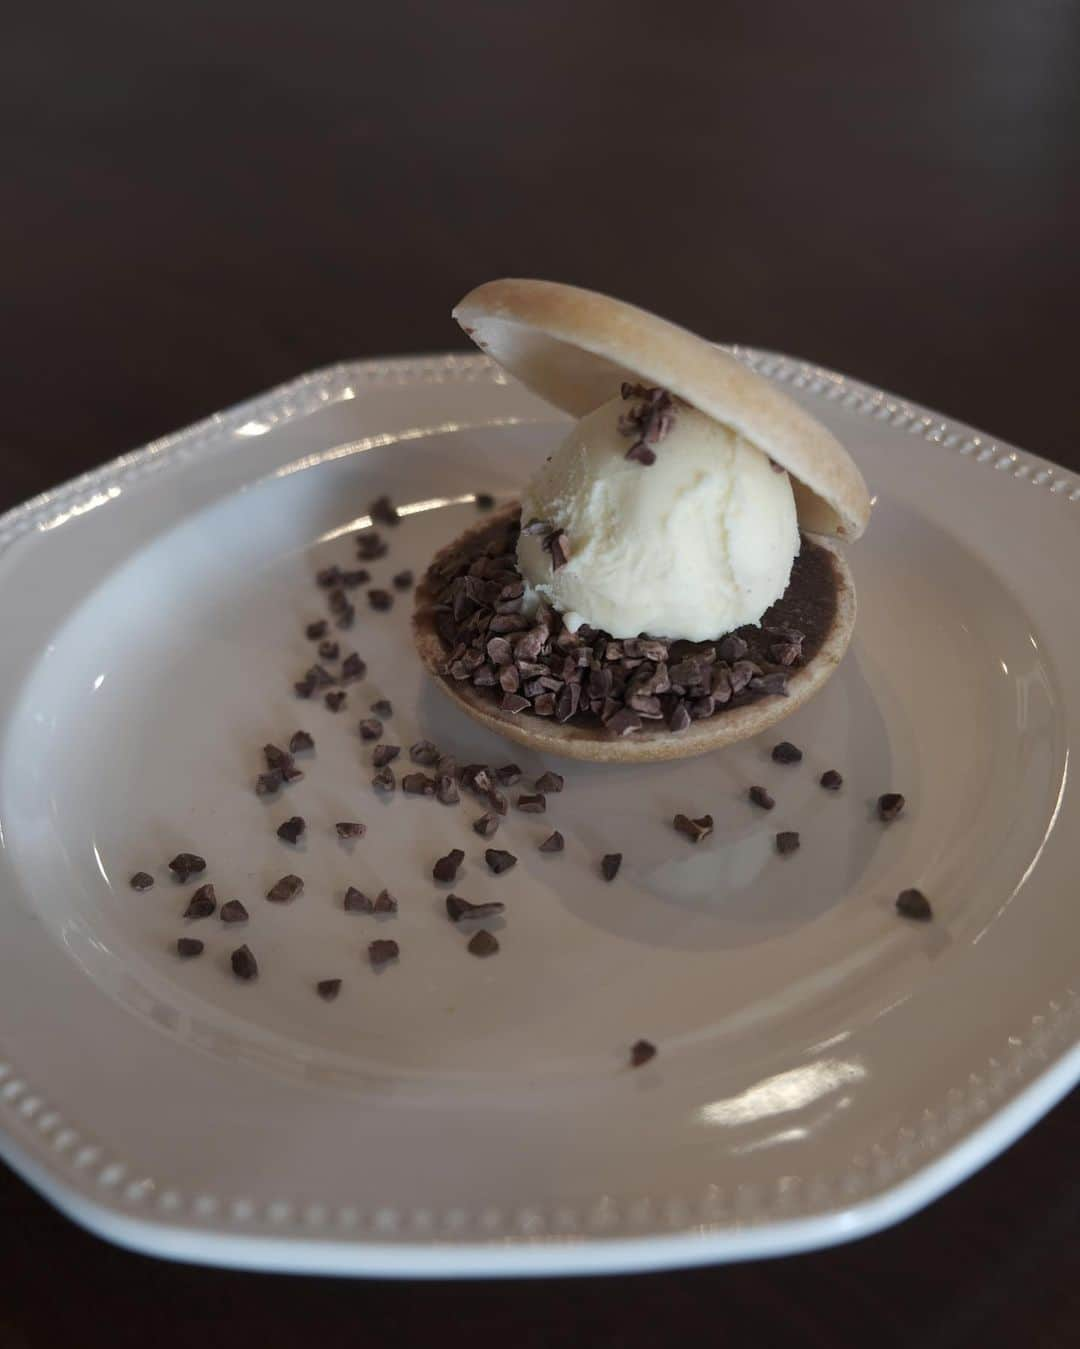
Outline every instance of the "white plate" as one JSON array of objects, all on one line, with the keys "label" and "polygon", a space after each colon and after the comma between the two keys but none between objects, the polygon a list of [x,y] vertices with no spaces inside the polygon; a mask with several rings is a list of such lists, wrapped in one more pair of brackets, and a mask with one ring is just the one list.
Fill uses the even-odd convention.
[{"label": "white plate", "polygon": [[[341,715],[290,695],[311,654],[301,624],[321,611],[313,570],[354,556],[349,536],[382,491],[408,510],[376,575],[414,568],[476,516],[472,492],[511,494],[560,430],[555,416],[476,357],[348,365],[314,375],[106,467],[0,519],[0,589],[4,618],[0,764],[0,1150],[64,1211],[108,1237],[157,1254],[264,1268],[439,1275],[624,1270],[779,1253],[857,1236],[904,1216],[993,1156],[1076,1081],[1080,920],[1075,883],[1080,809],[1066,766],[1080,735],[1074,578],[1080,573],[1080,489],[1059,470],[846,378],[776,356],[737,353],[807,403],[852,447],[879,499],[868,537],[851,550],[861,609],[853,650],[826,691],[782,728],[808,752],[800,767],[773,765],[767,740],[687,763],[619,771],[572,763],[545,819],[511,812],[496,841],[522,858],[511,874],[490,878],[469,825],[476,806],[374,797],[356,721],[378,695],[394,699],[393,738],[406,746],[422,734],[467,760],[540,762],[480,731],[423,681],[410,652],[407,603],[361,618],[349,638],[371,667]],[[247,930],[192,923],[208,950],[185,964],[171,952],[188,894],[163,868],[181,848],[205,854],[220,897],[240,897],[252,913]],[[458,843],[468,852],[458,892],[509,900],[497,958],[477,961],[444,915],[430,864]],[[302,725],[319,743],[305,780],[270,804],[252,794],[261,745]],[[345,884],[396,892],[401,915],[381,922],[342,911]],[[896,892],[914,884],[933,898],[935,922],[918,926],[894,915]],[[696,849],[670,829],[675,811],[714,814],[716,833]],[[267,885],[290,869],[304,876],[307,893],[290,907],[265,903]],[[247,986],[228,973],[228,951],[243,940],[257,953],[262,975]],[[400,940],[401,964],[374,974],[364,948],[376,933]],[[908,796],[907,814],[888,828],[873,818],[872,801],[889,789]],[[295,857],[273,831],[294,810],[309,818],[309,836]],[[642,1035],[659,1044],[659,1058],[636,1072],[626,1066],[628,1045]],[[364,819],[369,836],[349,848],[332,835],[338,818]],[[765,782],[779,803],[768,817],[745,801],[747,784]],[[534,844],[556,825],[568,839],[564,855],[539,856]],[[800,829],[801,852],[778,859],[772,833]],[[615,885],[597,878],[600,855],[626,854]],[[314,980],[345,980],[335,1004],[315,997]],[[845,775],[839,795],[816,785],[829,766]],[[140,867],[159,878],[146,895],[127,885]]]}]

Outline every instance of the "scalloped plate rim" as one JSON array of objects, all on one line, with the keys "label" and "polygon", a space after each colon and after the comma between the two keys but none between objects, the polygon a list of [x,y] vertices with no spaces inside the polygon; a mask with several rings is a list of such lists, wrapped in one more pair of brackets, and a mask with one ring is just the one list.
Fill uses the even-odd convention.
[{"label": "scalloped plate rim", "polygon": [[[1004,1150],[1080,1081],[1080,1043],[1073,1043],[1033,1076],[1003,1105],[905,1178],[835,1211],[806,1218],[773,1217],[747,1224],[685,1220],[688,1230],[620,1236],[503,1233],[488,1240],[424,1240],[421,1236],[382,1242],[364,1232],[334,1240],[290,1231],[279,1234],[235,1224],[152,1218],[129,1204],[99,1199],[65,1173],[56,1154],[31,1145],[41,1140],[31,1121],[51,1104],[42,1099],[33,1113],[18,1106],[37,1091],[5,1064],[0,1072],[0,1156],[56,1206],[89,1230],[132,1249],[166,1257],[236,1267],[316,1273],[417,1277],[468,1277],[606,1273],[668,1268],[786,1254],[854,1239],[892,1225],[936,1199]],[[334,401],[333,389],[343,381],[389,376],[404,383],[412,377],[489,378],[505,383],[484,356],[436,355],[335,363],[283,384],[49,490],[0,516],[0,555],[18,536],[64,504],[85,502],[119,478],[173,466],[209,446],[226,431],[258,416],[303,417]],[[966,436],[961,452],[1049,490],[1073,504],[1080,499],[1075,477],[1066,470],[902,398],[794,357],[738,346],[729,348],[768,377],[777,374],[816,394],[815,381],[834,396],[870,400],[913,433],[951,448]],[[1054,990],[1048,1031],[1068,1042],[1080,1005],[1075,992]],[[1024,1062],[1048,1056],[1045,1046],[1037,1046]]]}]

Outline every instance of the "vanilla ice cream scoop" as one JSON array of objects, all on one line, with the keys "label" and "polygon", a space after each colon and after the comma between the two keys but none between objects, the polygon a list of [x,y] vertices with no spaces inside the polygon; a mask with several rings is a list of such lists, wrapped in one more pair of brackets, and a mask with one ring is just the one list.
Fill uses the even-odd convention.
[{"label": "vanilla ice cream scoop", "polygon": [[[736,432],[681,401],[675,404],[673,418],[649,465],[626,457],[631,442],[619,424],[632,405],[618,396],[582,419],[529,483],[523,495],[522,523],[539,522],[534,533],[523,529],[518,546],[518,565],[531,591],[549,600],[571,630],[585,623],[621,638],[647,635],[703,641],[756,622],[785,591],[800,544],[795,502],[788,474],[772,466],[768,456]],[[567,560],[551,540],[552,530],[565,535]]]}]

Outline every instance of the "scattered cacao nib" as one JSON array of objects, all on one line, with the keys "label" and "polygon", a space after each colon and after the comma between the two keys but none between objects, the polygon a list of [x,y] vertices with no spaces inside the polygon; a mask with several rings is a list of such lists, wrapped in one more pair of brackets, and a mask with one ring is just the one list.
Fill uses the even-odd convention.
[{"label": "scattered cacao nib", "polygon": [[316,584],[320,587],[326,589],[330,589],[339,585],[341,578],[341,568],[335,564],[319,570],[316,575]]},{"label": "scattered cacao nib", "polygon": [[474,904],[455,894],[449,894],[446,899],[445,903],[448,916],[455,923],[472,919],[481,919],[501,915],[505,909],[505,904],[501,901],[492,901]]},{"label": "scattered cacao nib", "polygon": [[633,442],[625,457],[648,466],[655,462],[656,455],[651,447],[663,439],[671,428],[676,416],[674,401],[670,393],[661,388],[650,388],[643,385],[624,382],[622,386],[623,400],[641,400],[618,420],[618,430],[622,435],[632,438]]},{"label": "scattered cacao nib", "polygon": [[892,822],[901,814],[905,806],[905,798],[900,793],[888,793],[880,796],[877,805],[879,818],[885,822]]},{"label": "scattered cacao nib", "polygon": [[553,529],[546,533],[542,541],[542,548],[550,554],[553,572],[561,569],[568,562],[570,555],[570,546],[567,534],[563,530]]},{"label": "scattered cacao nib", "polygon": [[548,794],[562,792],[565,780],[563,776],[553,771],[547,771],[536,780],[535,787],[537,792]]},{"label": "scattered cacao nib", "polygon": [[455,848],[435,862],[432,869],[432,874],[435,880],[441,882],[452,882],[456,879],[459,868],[465,857],[464,850]]},{"label": "scattered cacao nib", "polygon": [[258,976],[258,966],[255,956],[246,944],[233,951],[230,957],[231,968],[236,977],[245,981],[250,981]]},{"label": "scattered cacao nib", "polygon": [[327,707],[334,712],[339,712],[346,702],[347,694],[341,690],[326,692],[324,700]]},{"label": "scattered cacao nib", "polygon": [[512,786],[517,784],[523,775],[521,768],[515,762],[498,767],[494,772],[494,780],[503,786]]},{"label": "scattered cacao nib", "polygon": [[757,785],[749,787],[748,796],[751,802],[766,810],[772,810],[775,805],[775,800],[765,787]]},{"label": "scattered cacao nib", "polygon": [[403,776],[401,786],[404,793],[408,795],[427,796],[434,796],[437,786],[436,780],[422,773],[411,773]]},{"label": "scattered cacao nib", "polygon": [[801,643],[805,638],[806,634],[802,631],[791,626],[772,624],[768,624],[762,629],[771,637],[797,644]]},{"label": "scattered cacao nib", "polygon": [[508,851],[488,848],[485,852],[485,861],[492,872],[497,875],[502,874],[516,865],[517,857]]},{"label": "scattered cacao nib", "polygon": [[640,717],[631,709],[624,706],[616,710],[605,721],[606,730],[613,736],[620,737],[633,733],[641,729],[642,723]]},{"label": "scattered cacao nib", "polygon": [[292,764],[292,754],[273,744],[269,743],[263,746],[263,753],[268,769],[283,769]]},{"label": "scattered cacao nib", "polygon": [[658,1052],[655,1046],[649,1041],[641,1039],[632,1046],[630,1052],[630,1066],[636,1068],[642,1066],[652,1060]]},{"label": "scattered cacao nib", "polygon": [[436,778],[436,798],[442,805],[455,805],[459,803],[460,796],[454,776],[450,774],[440,773]]},{"label": "scattered cacao nib", "polygon": [[400,517],[398,512],[388,495],[382,495],[371,504],[369,511],[372,521],[393,527],[399,523]]},{"label": "scattered cacao nib", "polygon": [[339,658],[340,652],[340,646],[338,642],[330,639],[325,639],[319,642],[317,650],[320,658],[324,660],[335,661]]},{"label": "scattered cacao nib", "polygon": [[362,739],[366,741],[370,741],[379,739],[383,733],[383,724],[378,718],[372,717],[360,721],[358,725],[358,730]]},{"label": "scattered cacao nib", "polygon": [[482,837],[491,837],[496,832],[499,822],[498,816],[492,812],[487,812],[473,821],[472,829]]},{"label": "scattered cacao nib", "polygon": [[801,762],[804,753],[799,748],[790,742],[785,741],[779,743],[772,749],[771,756],[774,762],[787,765]]},{"label": "scattered cacao nib", "polygon": [[509,640],[502,636],[494,636],[486,643],[486,652],[493,665],[505,667],[504,675],[513,675],[513,687],[508,687],[504,682],[502,686],[505,692],[515,692],[520,683],[518,672],[511,663],[513,659],[513,649]]},{"label": "scattered cacao nib", "polygon": [[377,790],[385,792],[393,792],[396,787],[396,778],[392,769],[388,767],[383,767],[376,772],[372,779],[372,785]]},{"label": "scattered cacao nib", "polygon": [[486,794],[487,802],[495,813],[501,816],[505,816],[508,811],[508,799],[505,793],[497,788],[493,787]]},{"label": "scattered cacao nib", "polygon": [[495,498],[491,494],[484,492],[475,494],[474,501],[475,505],[478,510],[487,511],[493,509],[495,502]]},{"label": "scattered cacao nib", "polygon": [[497,953],[500,949],[498,941],[494,935],[485,929],[481,929],[472,936],[467,945],[467,949],[471,955],[483,958]]},{"label": "scattered cacao nib", "polygon": [[280,770],[283,781],[286,784],[302,780],[304,776],[304,772],[293,764],[289,764]]},{"label": "scattered cacao nib", "polygon": [[374,901],[354,887],[350,886],[346,890],[344,897],[344,909],[348,912],[359,912],[369,914],[374,913]]},{"label": "scattered cacao nib", "polygon": [[284,774],[280,768],[275,768],[259,775],[256,780],[255,793],[259,796],[271,795],[279,791],[284,784]]},{"label": "scattered cacao nib", "polygon": [[841,774],[836,770],[830,769],[823,773],[819,780],[821,786],[826,789],[832,791],[836,791],[842,786],[843,780]]},{"label": "scattered cacao nib", "polygon": [[373,907],[373,912],[377,914],[388,914],[397,913],[398,905],[396,898],[392,896],[388,890],[384,888],[378,894],[375,899]]},{"label": "scattered cacao nib", "polygon": [[326,1001],[333,1001],[339,995],[342,985],[342,980],[338,978],[319,980],[316,985],[316,991],[319,997]]},{"label": "scattered cacao nib", "polygon": [[707,814],[697,819],[692,819],[683,814],[675,814],[673,821],[673,827],[679,832],[683,834],[693,843],[698,843],[711,834],[713,830],[713,817]]},{"label": "scattered cacao nib", "polygon": [[336,682],[333,675],[320,664],[314,664],[306,673],[305,678],[312,680],[315,687],[330,687]]},{"label": "scattered cacao nib", "polygon": [[200,873],[206,869],[206,859],[192,853],[183,852],[176,855],[168,864],[169,870],[173,872],[176,879],[182,883],[186,882],[191,875]]},{"label": "scattered cacao nib", "polygon": [[380,939],[371,942],[368,947],[369,961],[374,968],[378,968],[390,962],[398,959],[400,955],[400,949],[397,942],[391,939]]},{"label": "scattered cacao nib", "polygon": [[306,822],[301,816],[294,816],[279,825],[276,832],[279,838],[291,844],[296,844],[304,833],[306,829]]},{"label": "scattered cacao nib", "polygon": [[370,574],[368,570],[362,568],[343,571],[340,579],[341,585],[349,589],[353,589],[366,584],[370,581]]},{"label": "scattered cacao nib", "polygon": [[467,764],[460,770],[459,779],[463,787],[480,795],[486,794],[492,788],[492,778],[487,765],[481,764]]},{"label": "scattered cacao nib", "polygon": [[198,939],[187,937],[179,937],[176,942],[176,949],[179,956],[186,959],[196,957],[204,951],[204,942]]},{"label": "scattered cacao nib", "polygon": [[371,608],[376,611],[385,612],[392,607],[394,598],[392,593],[383,589],[375,588],[368,591],[368,600]]},{"label": "scattered cacao nib", "polygon": [[557,829],[540,843],[538,848],[539,852],[550,853],[562,852],[564,849],[564,839],[562,834]]},{"label": "scattered cacao nib", "polygon": [[410,570],[406,569],[395,574],[392,579],[392,583],[394,587],[400,590],[408,590],[412,588],[414,584],[414,573]]},{"label": "scattered cacao nib", "polygon": [[304,884],[301,878],[293,874],[287,874],[278,880],[265,895],[267,899],[276,903],[282,903],[291,901],[303,892]]},{"label": "scattered cacao nib", "polygon": [[335,624],[339,629],[344,630],[351,628],[355,618],[355,606],[351,603],[346,603],[337,613],[335,619]]},{"label": "scattered cacao nib", "polygon": [[604,879],[609,882],[615,879],[621,866],[622,860],[622,853],[613,853],[607,854],[601,859],[601,873]]},{"label": "scattered cacao nib", "polygon": [[[771,646],[769,652],[771,659],[778,664],[784,666],[793,666],[801,656],[801,643],[781,642]],[[783,689],[786,693],[786,683]]]},{"label": "scattered cacao nib", "polygon": [[308,623],[305,629],[305,635],[310,640],[316,641],[322,638],[326,634],[328,627],[326,619],[322,619]]},{"label": "scattered cacao nib", "polygon": [[685,703],[680,701],[674,707],[668,722],[669,730],[673,733],[680,733],[689,728],[692,719]]},{"label": "scattered cacao nib", "polygon": [[213,884],[208,883],[201,886],[194,892],[182,916],[189,919],[201,919],[212,915],[215,911],[217,906],[216,893]]},{"label": "scattered cacao nib", "polygon": [[351,651],[345,658],[342,664],[341,677],[343,682],[361,679],[365,676],[367,669],[366,664],[357,653]]},{"label": "scattered cacao nib", "polygon": [[555,710],[555,719],[560,723],[565,723],[571,720],[578,711],[581,698],[581,687],[580,682],[565,683],[557,698]]},{"label": "scattered cacao nib", "polygon": [[293,687],[296,694],[299,698],[307,699],[311,697],[314,691],[315,685],[315,681],[305,676],[303,679],[295,682]]},{"label": "scattered cacao nib", "polygon": [[777,853],[783,857],[797,851],[800,845],[800,836],[798,832],[792,831],[781,831],[775,835],[775,844]]},{"label": "scattered cacao nib", "polygon": [[441,756],[439,749],[431,741],[421,740],[412,745],[409,752],[410,758],[414,763],[429,766],[437,764]]},{"label": "scattered cacao nib", "polygon": [[920,921],[929,921],[933,915],[932,908],[926,896],[919,889],[911,888],[903,890],[898,896],[895,905],[898,914],[909,919]]},{"label": "scattered cacao nib", "polygon": [[289,743],[289,748],[290,754],[294,754],[313,750],[316,746],[313,737],[307,732],[303,730],[298,730],[291,735]]},{"label": "scattered cacao nib", "polygon": [[357,536],[356,545],[358,558],[363,561],[375,561],[385,555],[389,547],[376,530],[372,530]]},{"label": "scattered cacao nib", "polygon": [[227,924],[234,924],[248,921],[249,916],[245,906],[239,900],[229,900],[222,905],[219,914],[220,920]]},{"label": "scattered cacao nib", "polygon": [[734,663],[728,675],[728,682],[732,693],[732,697],[736,697],[748,689],[758,668],[753,663],[746,660],[739,660]]},{"label": "scattered cacao nib", "polygon": [[543,813],[546,809],[546,799],[542,793],[535,794],[519,794],[516,804],[517,810],[528,813]]},{"label": "scattered cacao nib", "polygon": [[627,452],[625,459],[636,461],[648,467],[656,462],[655,452],[642,442],[638,440]]},{"label": "scattered cacao nib", "polygon": [[149,889],[154,885],[154,878],[149,874],[143,871],[138,871],[131,876],[130,881],[131,888],[139,892],[144,892]]},{"label": "scattered cacao nib", "polygon": [[751,692],[760,696],[788,696],[788,674],[784,671],[775,671],[751,678],[748,688]]},{"label": "scattered cacao nib", "polygon": [[392,716],[393,710],[391,702],[386,699],[381,699],[372,703],[370,711],[376,716],[385,720]]},{"label": "scattered cacao nib", "polygon": [[375,768],[382,768],[399,757],[401,750],[400,746],[384,743],[375,746],[372,756],[372,762]]}]

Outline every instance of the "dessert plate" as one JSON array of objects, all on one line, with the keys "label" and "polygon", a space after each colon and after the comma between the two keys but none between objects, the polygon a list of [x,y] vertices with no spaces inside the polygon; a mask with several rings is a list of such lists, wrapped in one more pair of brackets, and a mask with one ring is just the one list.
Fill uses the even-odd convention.
[{"label": "dessert plate", "polygon": [[[737,348],[736,355],[807,403],[852,448],[878,500],[868,536],[849,550],[861,607],[852,649],[829,686],[782,726],[805,758],[777,765],[760,739],[703,759],[629,769],[542,762],[470,723],[423,678],[409,641],[410,595],[389,585],[477,518],[477,492],[508,500],[560,432],[560,419],[479,356],[347,364],[317,373],[104,467],[0,518],[0,598],[5,613],[0,721],[0,1153],[66,1213],[108,1238],[157,1255],[268,1269],[446,1276],[631,1270],[777,1254],[856,1237],[904,1217],[995,1156],[1078,1079],[1080,925],[1075,883],[1080,801],[1066,770],[1080,736],[1074,579],[1080,567],[1080,485],[1061,470],[893,396],[798,360]],[[373,792],[371,754],[356,725],[382,697],[394,703],[383,739],[407,747],[425,737],[462,762],[520,763],[526,788],[549,765],[567,776],[542,816],[511,810],[492,841],[470,830],[479,805]],[[386,492],[402,511],[386,557],[364,564],[397,601],[377,612],[356,589],[357,622],[337,637],[368,664],[339,713],[292,691],[315,654],[303,628],[326,611],[315,571],[353,561],[370,502]],[[496,956],[472,956],[430,868],[455,846],[467,855],[453,889],[473,902],[504,899]],[[263,747],[303,728],[317,741],[300,780],[269,799],[253,793]],[[200,880],[249,909],[246,927],[180,917]],[[398,897],[391,918],[345,912],[348,885]],[[671,827],[674,813],[714,815],[714,832],[696,847]],[[909,886],[931,898],[932,922],[900,918],[893,902]],[[208,870],[181,886],[165,866],[181,850],[204,855]],[[287,872],[304,878],[304,895],[283,906],[263,896]],[[258,979],[234,978],[229,954],[244,942],[258,958]],[[907,797],[901,818],[884,825],[873,805],[885,791]],[[482,859],[489,845],[517,855],[514,870],[493,876]],[[401,958],[374,970],[367,945],[396,939]],[[294,813],[309,826],[295,847],[274,833]],[[629,1047],[644,1037],[659,1054],[632,1069]],[[770,814],[747,801],[753,783],[777,798]],[[773,836],[798,830],[800,850],[779,856]],[[197,959],[177,957],[181,935],[206,943]],[[364,822],[363,839],[339,841],[340,820]],[[562,854],[537,852],[552,828],[566,837]],[[622,852],[617,879],[602,879],[600,858]],[[316,996],[317,981],[342,979],[336,1001]],[[818,786],[828,768],[844,775],[839,793]],[[156,878],[142,894],[128,884],[138,869]]]}]

